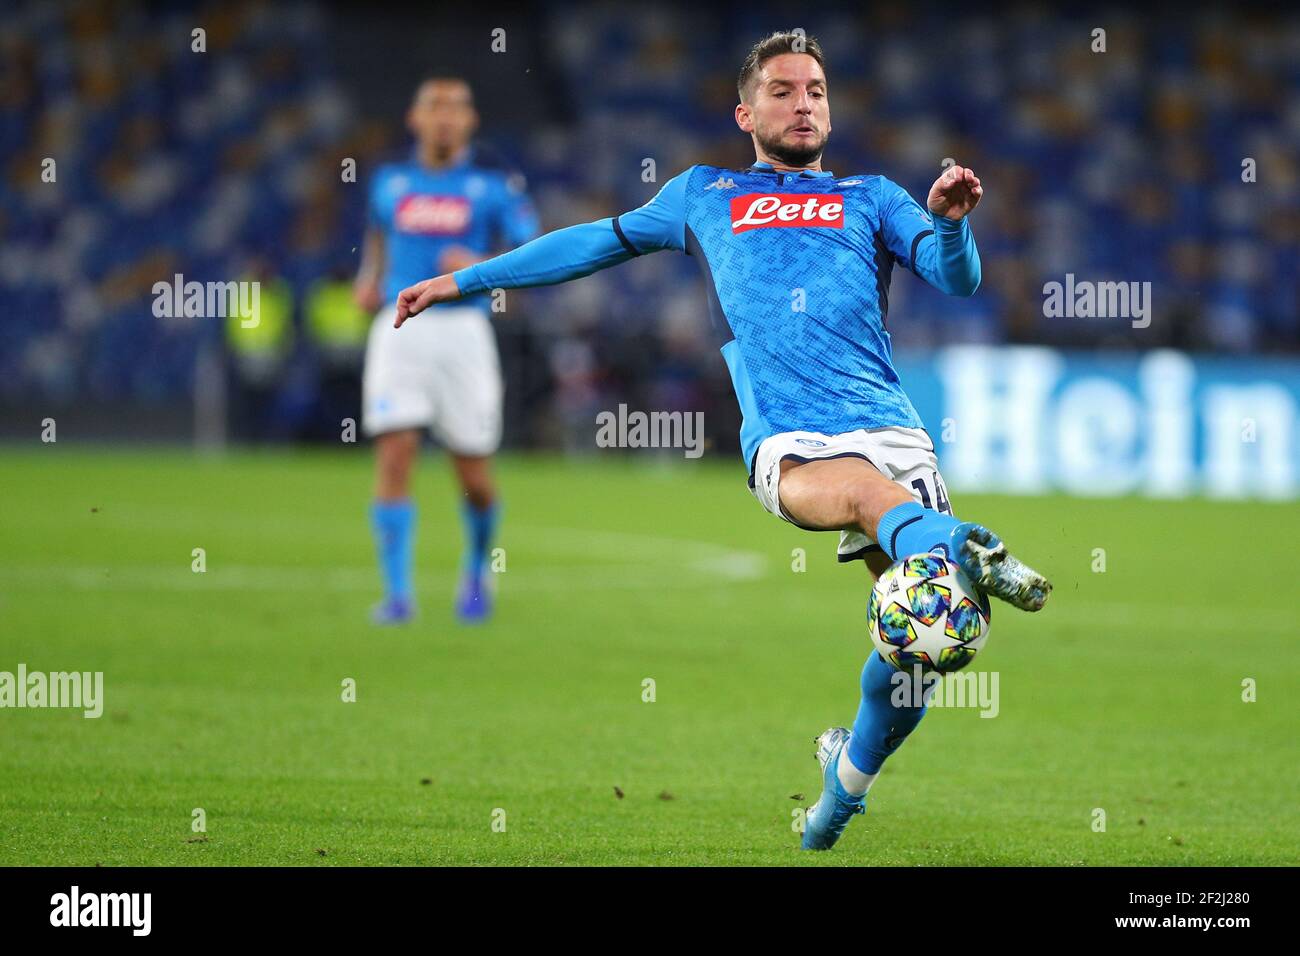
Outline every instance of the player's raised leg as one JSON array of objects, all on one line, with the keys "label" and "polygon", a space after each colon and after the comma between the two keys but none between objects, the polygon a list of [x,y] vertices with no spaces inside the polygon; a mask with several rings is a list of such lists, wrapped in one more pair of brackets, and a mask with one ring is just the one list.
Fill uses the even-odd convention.
[{"label": "player's raised leg", "polygon": [[780,499],[783,510],[796,523],[806,528],[826,530],[857,529],[874,539],[891,559],[938,549],[960,565],[978,589],[1029,612],[1041,609],[1052,589],[1047,579],[1011,555],[998,537],[982,525],[963,521],[918,504],[907,489],[891,480],[862,458],[845,457],[800,463],[789,458],[781,463]]},{"label": "player's raised leg", "polygon": [[375,439],[376,465],[374,499],[371,506],[371,521],[384,589],[384,599],[373,609],[372,618],[378,624],[397,624],[409,620],[415,611],[412,578],[413,550],[417,514],[410,493],[411,477],[419,451],[421,435],[418,429],[404,429],[380,434]]},{"label": "player's raised leg", "polygon": [[486,619],[491,614],[491,594],[488,575],[490,553],[498,522],[500,508],[491,474],[491,456],[453,455],[452,462],[463,492],[462,514],[465,536],[465,544],[462,579],[456,605],[457,616],[464,622],[474,622]]},{"label": "player's raised leg", "polygon": [[[879,542],[889,560],[938,548],[959,561],[976,584],[992,583],[989,592],[1015,596],[1017,606],[1038,609],[1050,590],[1050,584],[1006,553],[1005,548],[986,529],[931,510],[915,502],[910,491],[858,456],[806,462],[788,458],[780,463],[779,497],[782,510],[795,523],[814,530],[857,529]],[[835,844],[854,815],[864,812],[867,793],[885,761],[918,725],[927,708],[893,694],[895,670],[873,651],[862,670],[860,703],[852,730],[832,727],[817,738],[817,756],[823,772],[823,792],[806,817],[802,846],[806,849],[828,849]],[[1019,566],[1017,575],[1037,577],[1028,584],[999,580],[1009,560]],[[1001,549],[996,562],[986,560],[993,548]]]}]

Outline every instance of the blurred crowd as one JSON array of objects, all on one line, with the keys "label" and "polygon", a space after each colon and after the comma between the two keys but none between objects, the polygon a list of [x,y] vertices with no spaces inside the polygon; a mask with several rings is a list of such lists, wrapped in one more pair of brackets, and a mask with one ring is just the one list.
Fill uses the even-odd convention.
[{"label": "blurred crowd", "polygon": [[[883,172],[921,199],[948,156],[977,170],[987,191],[973,222],[986,278],[974,299],[949,299],[900,274],[891,290],[890,328],[899,350],[982,340],[1130,349],[1169,346],[1216,353],[1300,351],[1300,15],[1146,17],[1117,7],[1063,20],[1032,4],[1002,14],[963,13],[941,4],[798,12],[776,3],[709,5],[549,3],[530,17],[530,69],[468,75],[480,93],[484,140],[526,174],[546,229],[614,214],[647,201],[662,183],[690,164],[748,165],[753,150],[734,125],[735,75],[750,43],[773,28],[804,27],[826,49],[834,129],[824,165],[838,174]],[[163,403],[188,400],[203,349],[265,349],[254,383],[253,427],[270,436],[304,435],[312,422],[348,406],[368,322],[345,294],[360,253],[366,177],[377,161],[405,151],[401,102],[371,77],[340,65],[338,7],[318,2],[153,5],[128,2],[50,4],[34,1],[7,12],[0,40],[0,322],[0,401],[43,397]],[[527,293],[517,320],[498,322],[519,437],[563,444],[570,423],[623,399],[654,408],[731,409],[727,376],[709,338],[696,265],[684,256],[659,255],[561,287]],[[178,274],[199,282],[259,277],[266,309],[282,313],[274,338],[241,342],[226,323],[155,316],[153,286]],[[1127,320],[1045,318],[1043,283],[1076,279],[1152,282],[1152,327],[1134,330]],[[526,125],[495,120],[490,104],[510,95],[509,83],[534,83],[545,107]],[[413,31],[446,15],[434,5],[374,15],[409,19]],[[357,160],[357,183],[340,176],[347,159]]]}]

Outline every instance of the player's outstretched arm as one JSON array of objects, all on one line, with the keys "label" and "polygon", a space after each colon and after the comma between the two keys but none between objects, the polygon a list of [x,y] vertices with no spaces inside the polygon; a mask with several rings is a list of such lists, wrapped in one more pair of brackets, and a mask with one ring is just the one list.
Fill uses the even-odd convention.
[{"label": "player's outstretched arm", "polygon": [[399,329],[410,316],[417,315],[433,304],[455,300],[461,297],[461,293],[455,282],[453,275],[449,273],[425,280],[404,289],[398,295],[394,326]]},{"label": "player's outstretched arm", "polygon": [[979,256],[968,217],[982,197],[982,185],[971,169],[954,166],[944,171],[929,190],[925,210],[898,185],[885,179],[882,198],[882,218],[886,243],[897,259],[932,286],[949,295],[970,296],[978,289],[982,276]]},{"label": "player's outstretched arm", "polygon": [[510,289],[555,284],[584,276],[627,260],[637,253],[622,244],[611,218],[568,227],[546,234],[504,254],[422,282],[399,293],[395,326],[400,328],[407,318],[418,314],[430,305],[493,289]]},{"label": "player's outstretched arm", "polygon": [[941,216],[953,221],[961,221],[978,205],[983,193],[981,182],[971,169],[955,165],[946,170],[933,184],[927,197],[927,206],[934,216]]},{"label": "player's outstretched arm", "polygon": [[403,290],[399,295],[395,326],[400,328],[407,318],[418,314],[430,305],[493,289],[521,288],[554,284],[581,277],[625,261],[639,253],[627,246],[614,226],[614,219],[606,219],[568,227],[546,234],[504,254],[422,282]]},{"label": "player's outstretched arm", "polygon": [[406,319],[435,304],[494,289],[508,289],[550,285],[585,276],[647,252],[684,248],[684,193],[686,172],[667,182],[654,199],[642,207],[620,216],[563,228],[537,238],[503,254],[456,271],[429,279],[403,290],[398,298],[395,326],[400,328]]},{"label": "player's outstretched arm", "polygon": [[982,197],[982,185],[971,169],[955,165],[946,170],[933,184],[927,197],[927,206],[933,222],[934,235],[932,259],[927,253],[923,267],[919,260],[917,272],[934,286],[949,295],[970,296],[978,289],[982,276],[980,260],[968,218]]}]

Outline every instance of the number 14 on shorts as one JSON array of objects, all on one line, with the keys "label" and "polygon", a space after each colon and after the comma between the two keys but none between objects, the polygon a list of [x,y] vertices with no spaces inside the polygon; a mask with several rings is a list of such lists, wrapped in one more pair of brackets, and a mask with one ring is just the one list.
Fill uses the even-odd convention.
[{"label": "number 14 on shorts", "polygon": [[919,496],[921,503],[925,508],[949,515],[953,514],[951,506],[942,480],[937,472],[931,472],[931,478],[917,477],[911,481],[911,485]]}]

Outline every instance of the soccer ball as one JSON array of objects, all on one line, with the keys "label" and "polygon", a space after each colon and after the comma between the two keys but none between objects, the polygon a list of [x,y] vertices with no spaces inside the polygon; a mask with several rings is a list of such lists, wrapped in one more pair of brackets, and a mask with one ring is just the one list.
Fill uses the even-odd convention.
[{"label": "soccer ball", "polygon": [[925,670],[948,672],[959,670],[969,664],[988,639],[990,610],[987,597],[977,591],[962,570],[953,562],[936,553],[910,555],[894,563],[880,577],[874,586],[868,602],[867,619],[872,641],[881,656],[899,670],[909,669],[918,664]]}]

